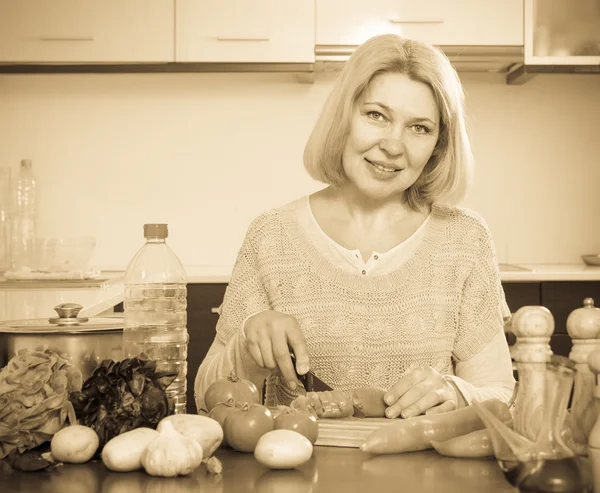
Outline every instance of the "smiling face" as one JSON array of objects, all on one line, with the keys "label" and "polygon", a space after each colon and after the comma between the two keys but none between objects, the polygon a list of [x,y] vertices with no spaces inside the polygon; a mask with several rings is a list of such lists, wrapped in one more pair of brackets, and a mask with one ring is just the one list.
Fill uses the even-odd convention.
[{"label": "smiling face", "polygon": [[381,74],[372,79],[362,98],[356,102],[352,112],[349,132],[342,157],[343,168],[351,184],[366,198],[377,201],[396,199],[417,180],[435,148],[439,134],[439,112],[431,89],[425,84],[411,79],[405,74],[391,72]]}]

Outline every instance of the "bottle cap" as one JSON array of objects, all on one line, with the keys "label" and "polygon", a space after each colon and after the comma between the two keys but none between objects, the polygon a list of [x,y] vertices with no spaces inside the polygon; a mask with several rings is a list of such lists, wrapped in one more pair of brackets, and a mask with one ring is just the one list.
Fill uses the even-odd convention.
[{"label": "bottle cap", "polygon": [[146,238],[150,237],[157,238],[162,238],[164,239],[168,237],[168,224],[144,224],[144,237]]},{"label": "bottle cap", "polygon": [[30,168],[32,164],[32,161],[29,159],[25,159],[21,160],[21,166],[23,167]]}]

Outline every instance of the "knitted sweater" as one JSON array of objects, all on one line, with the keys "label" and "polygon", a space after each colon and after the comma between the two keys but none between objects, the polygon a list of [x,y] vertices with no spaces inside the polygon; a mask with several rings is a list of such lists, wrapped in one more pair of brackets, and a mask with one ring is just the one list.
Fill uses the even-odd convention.
[{"label": "knitted sweater", "polygon": [[[216,339],[198,372],[195,388],[198,405],[203,408],[203,393],[212,380],[226,376],[234,367],[240,376],[253,380],[258,386],[267,376],[266,405],[287,404],[297,395],[279,382],[279,378],[254,364],[246,350],[241,329],[247,316],[265,310],[274,310],[293,315],[298,321],[308,345],[311,368],[320,378],[334,388],[345,392],[364,385],[388,390],[405,373],[418,366],[432,366],[444,375],[453,375],[455,366],[473,357],[502,333],[504,324],[510,315],[500,282],[496,257],[490,233],[484,221],[475,213],[467,209],[434,205],[420,243],[410,259],[393,271],[384,275],[362,276],[337,267],[319,249],[298,220],[303,203],[300,199],[260,215],[251,223],[240,251],[220,311]],[[503,366],[510,368],[510,360]],[[509,357],[506,350],[502,357]]]}]

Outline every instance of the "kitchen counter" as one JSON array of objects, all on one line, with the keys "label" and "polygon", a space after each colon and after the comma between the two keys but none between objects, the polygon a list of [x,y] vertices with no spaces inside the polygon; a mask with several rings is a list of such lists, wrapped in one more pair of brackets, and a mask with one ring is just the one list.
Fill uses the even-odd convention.
[{"label": "kitchen counter", "polygon": [[466,492],[513,493],[517,491],[505,480],[495,460],[482,459],[457,459],[444,457],[432,451],[373,457],[364,454],[357,449],[326,447],[315,447],[312,459],[295,470],[270,470],[257,462],[252,454],[235,452],[229,449],[219,449],[215,455],[224,463],[221,477],[208,475],[203,465],[190,476],[173,478],[154,478],[141,471],[126,473],[109,472],[99,460],[81,465],[65,465],[48,472],[25,473],[12,471],[6,466],[0,470],[4,490],[14,493],[47,493],[51,492],[72,493],[115,493],[119,492],[142,493],[153,491],[168,491],[172,493],[258,493],[275,492],[330,493],[335,492],[354,493],[377,492],[462,493]]},{"label": "kitchen counter", "polygon": [[[600,281],[600,266],[596,267],[588,266],[583,263],[574,264],[500,264],[500,276],[502,281],[519,282],[564,281]],[[205,265],[187,265],[186,270],[189,283],[228,283],[233,266],[223,265],[219,266]]]},{"label": "kitchen counter", "polygon": [[[0,282],[0,322],[4,320],[43,318],[55,315],[54,308],[58,303],[73,302],[83,305],[81,315],[90,317],[99,315],[123,301],[124,286],[123,281],[124,271],[114,270],[103,271],[103,278],[108,278],[104,282],[85,284],[55,282],[51,284],[38,283],[29,285],[22,283],[15,287],[15,283]],[[600,281],[600,267],[592,267],[580,264],[500,264],[501,281],[509,282],[572,281]],[[224,265],[187,265],[188,284],[220,284],[229,282],[232,266]]]},{"label": "kitchen counter", "polygon": [[99,280],[81,281],[40,281],[14,282],[4,281],[0,282],[0,321],[23,319],[45,318],[57,315],[53,307],[62,303],[77,303],[83,306],[79,316],[90,317],[97,316],[111,309],[123,300],[124,287],[123,280],[123,272],[103,272]]}]

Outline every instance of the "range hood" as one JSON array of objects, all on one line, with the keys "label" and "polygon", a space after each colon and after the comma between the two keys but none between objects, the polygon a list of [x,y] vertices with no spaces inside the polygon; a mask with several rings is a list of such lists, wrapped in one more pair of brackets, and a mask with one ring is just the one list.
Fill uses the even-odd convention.
[{"label": "range hood", "polygon": [[[447,56],[458,72],[476,72],[507,73],[515,67],[523,63],[523,46],[450,46],[439,46]],[[348,45],[316,45],[315,50],[316,61],[314,66],[317,72],[339,71],[357,47]]]}]

